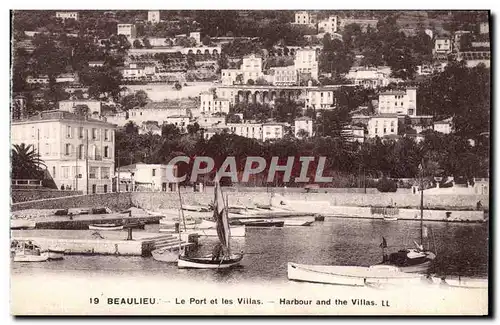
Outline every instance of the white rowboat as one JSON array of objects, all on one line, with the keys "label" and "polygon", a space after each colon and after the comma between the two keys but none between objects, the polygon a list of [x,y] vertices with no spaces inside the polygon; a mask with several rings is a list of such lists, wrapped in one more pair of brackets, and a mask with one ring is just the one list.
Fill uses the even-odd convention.
[{"label": "white rowboat", "polygon": [[92,225],[89,225],[89,230],[94,230],[109,231],[123,230],[123,225],[109,224],[96,224]]}]

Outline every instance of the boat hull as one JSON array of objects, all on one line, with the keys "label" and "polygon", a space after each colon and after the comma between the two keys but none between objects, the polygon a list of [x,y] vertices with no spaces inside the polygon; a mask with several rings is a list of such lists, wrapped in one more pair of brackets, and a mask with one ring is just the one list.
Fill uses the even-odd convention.
[{"label": "boat hull", "polygon": [[43,254],[47,254],[49,260],[60,260],[64,258],[64,250],[49,249],[41,253]]},{"label": "boat hull", "polygon": [[170,263],[174,263],[178,261],[179,254],[179,250],[177,248],[176,250],[172,249],[156,249],[158,250],[154,250],[151,252],[153,259],[154,259],[158,261]]},{"label": "boat hull", "polygon": [[109,231],[112,231],[123,230],[123,226],[107,226],[93,225],[89,225],[89,230]]},{"label": "boat hull", "polygon": [[13,259],[15,263],[16,262],[44,262],[49,260],[49,256],[47,253],[43,253],[39,255],[23,254],[15,254]]},{"label": "boat hull", "polygon": [[213,260],[209,257],[192,258],[183,256],[178,256],[178,268],[186,268],[209,269],[222,269],[234,267],[240,264],[240,263],[243,258],[243,254],[233,254],[230,259],[225,260],[221,261]]},{"label": "boat hull", "polygon": [[240,220],[240,223],[245,226],[250,227],[283,227],[285,223],[284,221],[264,220],[254,220],[250,221],[246,220]]},{"label": "boat hull", "polygon": [[382,269],[352,266],[335,266],[307,265],[292,263],[288,262],[288,280],[338,285],[355,286],[378,285],[384,285],[388,284],[395,285],[405,285],[412,282],[416,282],[420,283],[423,277],[416,275],[408,274],[400,271],[396,268],[388,269]]}]

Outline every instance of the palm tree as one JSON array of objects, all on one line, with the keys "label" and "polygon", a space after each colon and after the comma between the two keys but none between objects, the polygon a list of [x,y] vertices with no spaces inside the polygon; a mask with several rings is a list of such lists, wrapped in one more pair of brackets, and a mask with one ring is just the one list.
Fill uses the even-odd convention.
[{"label": "palm tree", "polygon": [[11,150],[12,160],[12,166],[11,173],[13,179],[38,179],[43,176],[43,172],[41,168],[42,167],[46,168],[45,164],[40,158],[33,145],[26,145],[23,143],[19,144],[21,145],[15,144]]}]

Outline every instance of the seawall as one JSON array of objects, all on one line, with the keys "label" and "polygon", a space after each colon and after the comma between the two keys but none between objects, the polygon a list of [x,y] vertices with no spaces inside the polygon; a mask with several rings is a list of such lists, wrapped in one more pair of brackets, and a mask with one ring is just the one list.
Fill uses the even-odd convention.
[{"label": "seawall", "polygon": [[73,196],[81,195],[84,193],[81,191],[64,191],[52,189],[12,189],[11,194],[11,198],[14,203],[53,198]]}]

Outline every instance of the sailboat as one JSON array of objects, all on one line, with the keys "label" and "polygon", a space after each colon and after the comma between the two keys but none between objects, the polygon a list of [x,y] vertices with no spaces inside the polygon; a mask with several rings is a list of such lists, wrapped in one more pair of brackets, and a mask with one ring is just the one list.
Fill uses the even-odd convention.
[{"label": "sailboat", "polygon": [[216,222],[216,226],[219,242],[216,248],[220,248],[218,256],[215,255],[202,257],[189,257],[184,254],[181,254],[178,259],[178,267],[181,268],[217,269],[222,268],[229,268],[240,264],[244,254],[231,253],[230,244],[230,227],[228,219],[228,209],[221,190],[220,185],[217,181],[215,185],[214,208],[214,213],[213,217]]},{"label": "sailboat", "polygon": [[423,189],[424,191],[423,182],[423,161],[419,168],[421,172],[420,183],[421,197],[420,208],[421,212],[420,225],[420,243],[414,241],[416,248],[402,249],[397,252],[386,255],[384,249],[387,248],[387,243],[384,237],[380,246],[382,248],[383,262],[377,265],[389,265],[398,267],[401,271],[409,273],[418,273],[427,272],[432,262],[436,258],[436,254],[428,249],[424,249],[424,237],[428,238],[428,229],[423,224]]}]

